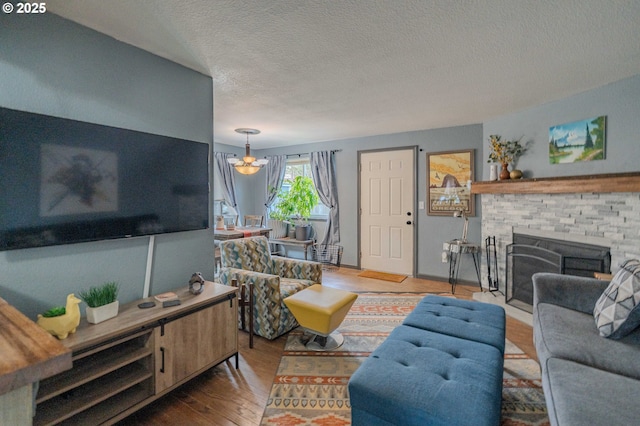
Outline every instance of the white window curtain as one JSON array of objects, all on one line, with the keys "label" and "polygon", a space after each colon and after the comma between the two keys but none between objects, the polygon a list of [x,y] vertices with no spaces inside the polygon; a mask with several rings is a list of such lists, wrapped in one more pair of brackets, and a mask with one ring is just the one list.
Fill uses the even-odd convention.
[{"label": "white window curtain", "polygon": [[312,177],[320,199],[329,209],[326,231],[321,244],[336,244],[340,242],[339,208],[338,201],[337,187],[335,175],[335,161],[334,157],[335,153],[331,151],[319,151],[310,153],[310,161]]}]

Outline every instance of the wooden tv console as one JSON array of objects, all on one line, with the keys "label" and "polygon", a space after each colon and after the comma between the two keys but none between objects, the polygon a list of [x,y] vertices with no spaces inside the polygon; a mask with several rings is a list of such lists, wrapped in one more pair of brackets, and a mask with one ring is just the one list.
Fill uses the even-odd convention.
[{"label": "wooden tv console", "polygon": [[[75,424],[112,424],[124,418],[201,373],[235,356],[235,367],[238,368],[238,350],[237,329],[238,301],[236,288],[205,281],[203,292],[198,295],[191,294],[186,287],[175,290],[181,301],[181,305],[165,308],[151,297],[122,306],[117,317],[95,325],[88,324],[84,317],[76,332],[60,342],[72,351],[73,368],[40,382],[36,400],[37,405],[33,425],[51,425],[66,421]],[[156,307],[140,309],[138,304],[146,301],[155,301]]]}]

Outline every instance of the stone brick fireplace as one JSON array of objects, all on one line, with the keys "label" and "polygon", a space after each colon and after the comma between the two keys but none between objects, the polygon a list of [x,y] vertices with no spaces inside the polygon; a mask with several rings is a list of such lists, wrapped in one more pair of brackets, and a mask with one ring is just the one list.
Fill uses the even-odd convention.
[{"label": "stone brick fireplace", "polygon": [[[610,249],[612,274],[617,271],[621,262],[630,258],[640,258],[640,173],[625,174],[585,176],[563,178],[529,179],[516,181],[480,182],[472,184],[472,193],[480,194],[482,210],[482,239],[495,235],[496,240],[499,286],[501,293],[506,294],[506,247],[513,243],[513,234],[518,233],[606,247]],[[483,287],[488,287],[486,259],[483,255],[481,273]]]}]

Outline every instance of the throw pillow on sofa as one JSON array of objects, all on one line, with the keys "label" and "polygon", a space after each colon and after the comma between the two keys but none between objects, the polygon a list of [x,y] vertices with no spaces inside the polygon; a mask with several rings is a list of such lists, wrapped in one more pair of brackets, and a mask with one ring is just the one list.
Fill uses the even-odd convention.
[{"label": "throw pillow on sofa", "polygon": [[597,327],[601,336],[616,339],[621,339],[640,325],[640,261],[635,259],[626,261],[621,267],[596,303],[593,313]]}]

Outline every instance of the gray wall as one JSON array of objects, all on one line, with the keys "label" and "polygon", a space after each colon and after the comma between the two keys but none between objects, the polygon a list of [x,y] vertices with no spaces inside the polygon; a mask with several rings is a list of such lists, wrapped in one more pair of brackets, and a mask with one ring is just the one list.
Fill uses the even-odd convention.
[{"label": "gray wall", "polygon": [[[358,264],[357,251],[358,236],[357,195],[358,169],[357,165],[358,151],[417,146],[422,150],[418,152],[417,200],[426,202],[426,157],[429,152],[469,149],[476,149],[476,176],[480,176],[482,166],[479,154],[482,143],[482,125],[470,125],[457,127],[400,133],[293,146],[283,148],[255,151],[255,156],[260,157],[267,155],[308,153],[312,151],[341,149],[336,155],[338,187],[340,207],[341,244],[344,248],[342,261],[343,265],[354,266]],[[453,217],[427,216],[426,209],[415,212],[418,220],[417,257],[417,270],[419,276],[428,276],[446,279],[448,275],[448,264],[441,263],[442,242],[461,237],[463,222]],[[253,176],[241,176],[237,174],[238,181],[251,195],[247,200],[246,195],[240,207],[246,211],[262,212],[264,208],[264,187],[265,171],[262,170]],[[480,207],[478,202],[476,208],[476,217],[470,218],[469,240],[480,242]],[[473,263],[465,259],[460,270],[460,280],[476,281]],[[228,146],[216,143],[214,151],[234,152]]]},{"label": "gray wall", "polygon": [[[489,155],[488,135],[499,134],[508,139],[523,137],[522,141],[531,143],[531,148],[520,159],[518,166],[525,173],[525,177],[550,177],[640,171],[640,156],[638,132],[640,113],[640,74],[633,77],[603,86],[577,95],[485,122],[483,126],[483,158],[487,159]],[[564,164],[550,164],[548,157],[548,131],[551,126],[606,115],[606,133],[605,160]],[[489,176],[489,168],[485,159],[483,176],[486,181]]]},{"label": "gray wall", "polygon": [[[212,144],[213,97],[212,79],[208,77],[51,14],[26,16],[3,16],[0,31],[0,106],[197,141]],[[54,305],[63,305],[67,294],[112,280],[121,283],[120,302],[125,303],[141,297],[144,283],[149,237],[0,252],[0,296],[30,317]],[[151,295],[187,284],[192,272],[201,271],[207,277],[213,277],[213,238],[211,230],[157,235],[151,278]]]}]

